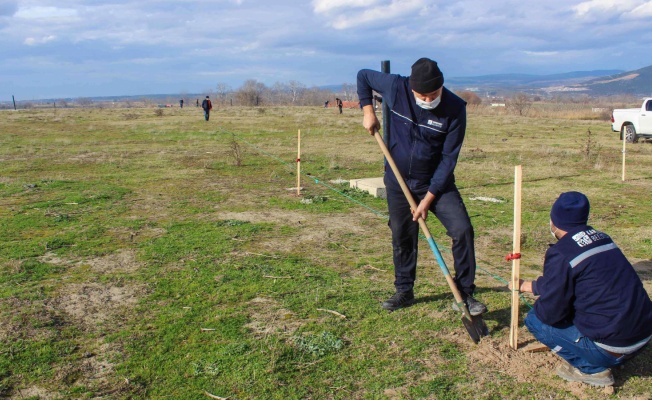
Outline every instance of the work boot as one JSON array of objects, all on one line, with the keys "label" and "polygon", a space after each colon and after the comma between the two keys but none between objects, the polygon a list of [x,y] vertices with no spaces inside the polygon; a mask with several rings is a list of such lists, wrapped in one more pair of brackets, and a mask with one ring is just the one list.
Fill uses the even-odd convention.
[{"label": "work boot", "polygon": [[609,369],[593,374],[585,374],[578,369],[565,362],[557,368],[556,372],[558,376],[568,381],[575,382],[582,382],[590,385],[603,387],[608,386],[612,386],[614,383],[614,378],[612,373]]},{"label": "work boot", "polygon": [[405,292],[397,292],[387,300],[382,303],[382,307],[387,310],[391,311],[412,305],[414,302],[414,295],[412,290]]},{"label": "work boot", "polygon": [[[469,296],[463,301],[467,306],[469,312],[471,316],[475,316],[480,315],[487,312],[487,307],[482,303],[470,296]],[[453,301],[452,308],[454,311],[461,312],[461,310],[458,306],[456,301]]]}]

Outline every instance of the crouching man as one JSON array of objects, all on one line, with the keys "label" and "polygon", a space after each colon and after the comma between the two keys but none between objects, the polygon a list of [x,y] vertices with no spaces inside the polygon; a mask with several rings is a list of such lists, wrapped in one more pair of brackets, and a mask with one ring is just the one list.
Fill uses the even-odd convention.
[{"label": "crouching man", "polygon": [[532,293],[539,296],[532,310],[525,319],[525,324],[533,335],[555,353],[568,362],[557,368],[556,373],[565,380],[582,382],[596,386],[612,386],[615,380],[609,368],[620,364],[636,355],[648,344],[652,336],[652,303],[633,267],[609,236],[588,226],[589,202],[584,194],[577,192],[568,192],[561,194],[552,207],[550,215],[550,231],[557,240],[546,252],[542,276],[533,281],[520,281],[519,291]]}]

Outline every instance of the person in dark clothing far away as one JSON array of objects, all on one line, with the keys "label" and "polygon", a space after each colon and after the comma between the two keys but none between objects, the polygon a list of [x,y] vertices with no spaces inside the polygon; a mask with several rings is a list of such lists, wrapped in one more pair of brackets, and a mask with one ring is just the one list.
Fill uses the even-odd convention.
[{"label": "person in dark clothing far away", "polygon": [[336,104],[339,109],[339,113],[342,114],[343,104],[342,100],[338,98],[336,98]]},{"label": "person in dark clothing far away", "polygon": [[212,109],[212,104],[210,98],[209,100],[209,96],[206,96],[202,103],[202,107],[204,111],[205,120],[209,122],[210,112]]},{"label": "person in dark clothing far away", "polygon": [[[362,69],[357,74],[357,90],[363,112],[363,126],[371,135],[381,127],[373,107],[373,91],[379,93],[388,105],[391,130],[389,150],[418,205],[417,210],[411,209],[391,169],[387,168],[384,176],[389,212],[389,224],[392,234],[395,294],[383,303],[382,307],[388,310],[394,310],[413,304],[415,300],[413,290],[416,274],[418,247],[418,217],[426,219],[429,211],[433,212],[446,229],[447,233],[451,238],[455,272],[455,282],[472,316],[479,315],[487,311],[486,306],[474,298],[476,265],[474,242],[474,230],[460,194],[455,184],[454,171],[465,134],[466,124],[466,102],[443,86],[444,78],[436,62],[427,58],[421,58],[413,64],[410,77]],[[453,301],[453,309],[460,310]]]},{"label": "person in dark clothing far away", "polygon": [[179,102],[180,104],[180,108],[183,108],[184,100],[182,99],[181,98]]},{"label": "person in dark clothing far away", "polygon": [[588,198],[580,192],[567,192],[561,194],[552,207],[550,214],[550,231],[557,241],[546,251],[543,268],[543,275],[533,281],[520,280],[518,289],[522,292],[530,292],[539,297],[525,320],[525,324],[535,337],[566,361],[555,371],[564,380],[582,382],[596,386],[611,386],[615,382],[610,368],[618,365],[640,353],[652,338],[652,302],[635,270],[622,252],[608,235],[587,225],[590,207]]},{"label": "person in dark clothing far away", "polygon": [[329,104],[329,100],[327,100],[326,102],[325,100],[324,107],[325,108],[327,108]]},{"label": "person in dark clothing far away", "polygon": [[196,107],[199,107],[199,99],[196,99]]}]

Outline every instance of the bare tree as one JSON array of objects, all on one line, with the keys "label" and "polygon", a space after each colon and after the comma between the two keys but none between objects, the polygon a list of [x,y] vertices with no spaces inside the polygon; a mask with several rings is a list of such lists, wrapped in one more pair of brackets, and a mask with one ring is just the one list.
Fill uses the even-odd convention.
[{"label": "bare tree", "polygon": [[244,82],[240,89],[236,92],[236,96],[238,100],[241,105],[250,106],[256,106],[261,105],[262,97],[267,88],[264,84],[254,79],[251,79]]},{"label": "bare tree", "polygon": [[78,98],[77,103],[83,107],[85,108],[87,107],[91,107],[93,104],[93,100],[89,98],[81,97],[83,98]]},{"label": "bare tree", "polygon": [[287,83],[280,82],[276,82],[272,87],[269,93],[269,100],[272,104],[279,105],[286,105],[290,103],[290,99],[288,94],[290,91]]},{"label": "bare tree", "polygon": [[467,102],[467,104],[474,106],[480,105],[482,103],[482,99],[475,93],[470,91],[463,91],[459,93],[458,92],[458,96]]},{"label": "bare tree", "polygon": [[306,86],[302,83],[294,80],[290,80],[288,84],[288,87],[290,91],[291,95],[291,100],[292,104],[297,104],[297,103],[301,98],[306,90]]},{"label": "bare tree", "polygon": [[356,90],[356,85],[349,83],[344,83],[342,86],[342,90],[343,94],[342,96],[344,101],[352,101],[354,100],[357,93]]},{"label": "bare tree", "polygon": [[530,100],[528,95],[524,93],[518,93],[510,98],[507,103],[507,107],[512,110],[519,115],[522,116],[526,115],[530,108],[532,104],[531,100]]},{"label": "bare tree", "polygon": [[217,84],[216,91],[216,100],[223,104],[226,103],[227,98],[229,94],[233,91],[230,85],[229,85],[225,83],[221,82]]}]

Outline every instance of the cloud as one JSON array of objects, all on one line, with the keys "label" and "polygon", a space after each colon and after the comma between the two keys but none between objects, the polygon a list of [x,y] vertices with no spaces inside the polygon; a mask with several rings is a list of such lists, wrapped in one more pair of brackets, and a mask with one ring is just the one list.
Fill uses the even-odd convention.
[{"label": "cloud", "polygon": [[630,12],[637,7],[646,2],[647,1],[635,0],[590,0],[578,4],[572,8],[578,17],[593,18],[598,18],[607,15],[619,17],[622,14]]},{"label": "cloud", "polygon": [[[390,60],[394,72],[407,74],[415,59],[425,55],[436,59],[449,77],[501,73],[550,73],[595,69],[636,69],[652,64],[647,38],[652,37],[652,0],[547,0],[542,2],[467,0],[313,0],[302,2],[294,0],[202,0],[196,1],[134,0],[0,0],[0,74],[0,87],[26,94],[28,87],[39,87],[39,96],[65,76],[66,90],[84,95],[160,93],[207,88],[222,80],[235,88],[249,78],[271,84],[277,81],[299,80],[309,86],[353,82],[358,68],[378,68],[380,60]],[[89,85],[103,75],[105,86]],[[24,64],[30,59],[29,69],[11,67]]]},{"label": "cloud", "polygon": [[415,13],[420,15],[420,10],[426,6],[426,0],[386,0],[380,5],[378,1],[372,0],[356,0],[352,1],[338,0],[333,0],[331,4],[323,0],[317,0],[313,2],[314,8],[314,12],[318,14],[326,14],[330,20],[329,23],[333,28],[342,30],[352,28],[358,26],[391,21],[397,23],[396,19],[402,17]]},{"label": "cloud", "polygon": [[541,57],[555,57],[559,55],[559,51],[527,51],[527,50],[523,52],[528,56]]},{"label": "cloud", "polygon": [[331,12],[337,9],[345,9],[365,7],[371,6],[379,2],[377,0],[314,0],[312,3],[314,12],[318,14]]},{"label": "cloud", "polygon": [[49,35],[44,37],[39,38],[35,38],[29,37],[24,40],[24,44],[31,46],[42,44],[44,44],[55,40],[56,38],[57,37],[53,35]]},{"label": "cloud", "polygon": [[66,18],[75,17],[79,14],[76,9],[61,8],[45,6],[36,6],[34,7],[21,8],[15,13],[15,17],[19,18],[28,19],[45,19]]},{"label": "cloud", "polygon": [[637,7],[633,10],[622,15],[626,19],[644,19],[652,17],[652,1],[648,1],[643,4]]}]

